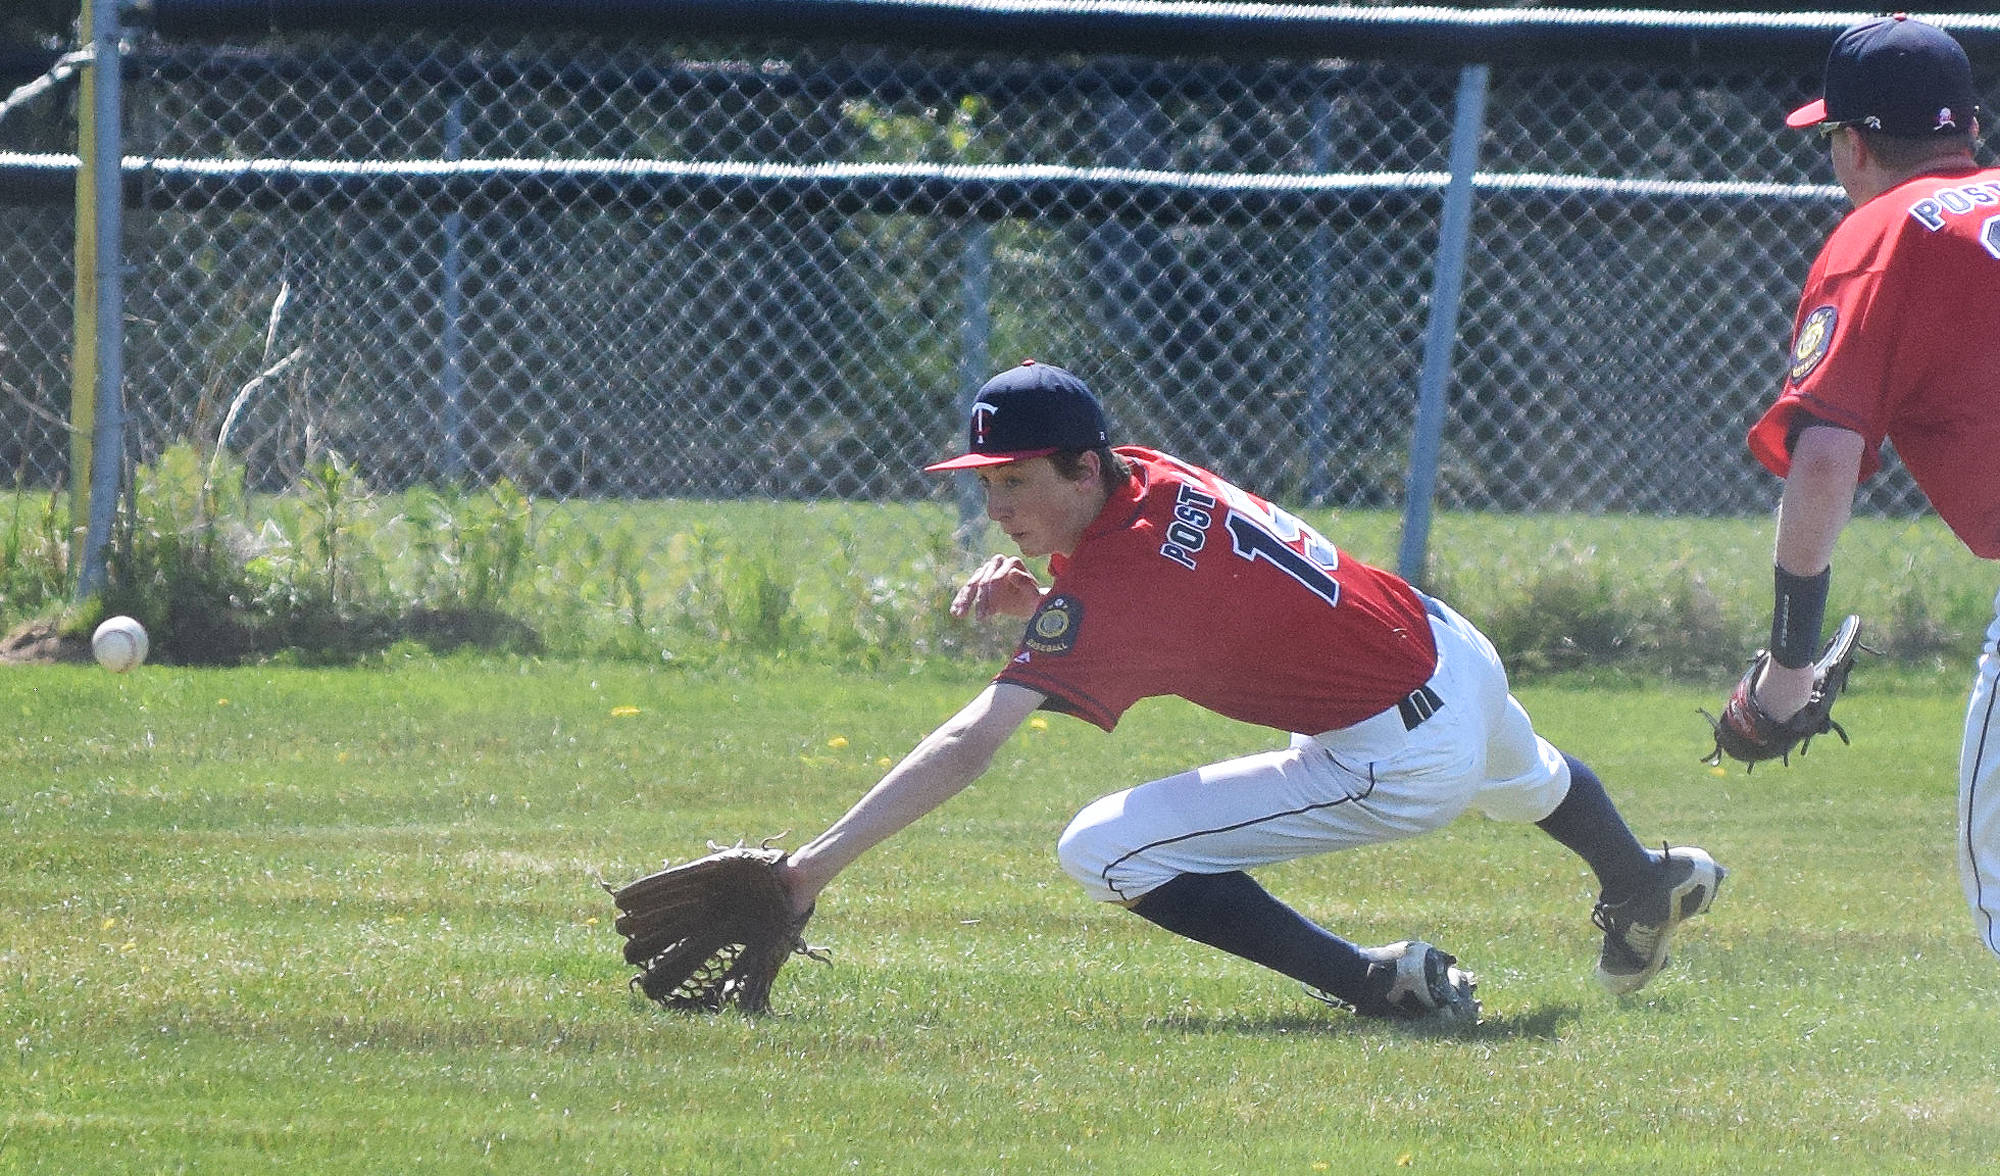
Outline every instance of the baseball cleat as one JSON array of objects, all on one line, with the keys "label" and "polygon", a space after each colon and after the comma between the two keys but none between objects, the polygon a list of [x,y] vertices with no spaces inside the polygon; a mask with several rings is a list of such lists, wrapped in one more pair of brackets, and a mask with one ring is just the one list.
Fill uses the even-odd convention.
[{"label": "baseball cleat", "polygon": [[1370,960],[1367,982],[1377,992],[1361,1004],[1351,1005],[1309,986],[1307,992],[1326,1003],[1351,1007],[1360,1016],[1408,1023],[1446,1026],[1477,1025],[1481,1009],[1474,993],[1477,985],[1476,976],[1457,967],[1455,957],[1423,941],[1405,941],[1381,947],[1361,949]]},{"label": "baseball cleat", "polygon": [[1668,941],[1681,922],[1708,911],[1727,872],[1704,851],[1693,847],[1668,848],[1656,862],[1662,868],[1651,887],[1618,904],[1597,903],[1592,913],[1592,922],[1604,932],[1604,942],[1594,975],[1600,984],[1615,996],[1639,991],[1669,961]]}]

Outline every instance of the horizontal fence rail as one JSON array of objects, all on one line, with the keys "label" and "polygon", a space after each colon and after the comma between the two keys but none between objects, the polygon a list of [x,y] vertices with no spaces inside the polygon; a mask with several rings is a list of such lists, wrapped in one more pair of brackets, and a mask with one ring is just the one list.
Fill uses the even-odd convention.
[{"label": "horizontal fence rail", "polygon": [[[1272,176],[1033,166],[690,164],[656,161],[580,161],[502,160],[383,163],[319,160],[202,160],[126,157],[124,169],[129,203],[147,207],[311,208],[331,201],[369,207],[424,206],[483,210],[555,205],[612,209],[641,203],[738,211],[834,211],[986,218],[1075,217],[1201,224],[1328,220],[1399,195],[1436,195],[1450,183],[1449,174]],[[1560,176],[1478,173],[1472,185],[1484,197],[1531,202],[1553,211],[1563,205],[1790,202],[1826,205],[1844,198],[1836,185],[1618,180]],[[0,154],[0,192],[19,203],[61,203],[74,198],[75,157]]]},{"label": "horizontal fence rail", "polygon": [[[602,36],[776,38],[988,51],[1272,58],[1334,56],[1444,63],[1524,64],[1586,60],[1770,62],[1786,58],[1817,63],[1835,33],[1867,14],[1675,13],[1608,10],[1462,10],[1425,7],[1363,9],[1275,4],[1003,0],[729,0],[697,4],[675,0],[335,0],[151,0],[156,28],[173,37],[231,37],[247,33],[366,32],[389,26],[444,29],[553,28]],[[1937,17],[1935,21],[1980,48],[2000,43],[2000,16]]]}]

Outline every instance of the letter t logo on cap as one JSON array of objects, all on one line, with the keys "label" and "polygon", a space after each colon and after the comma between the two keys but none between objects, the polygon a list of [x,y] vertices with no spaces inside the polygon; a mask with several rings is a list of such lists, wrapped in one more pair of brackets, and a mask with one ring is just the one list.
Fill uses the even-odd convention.
[{"label": "letter t logo on cap", "polygon": [[987,444],[990,425],[990,418],[998,413],[999,408],[990,402],[980,401],[973,406],[971,425],[975,449],[983,449]]}]

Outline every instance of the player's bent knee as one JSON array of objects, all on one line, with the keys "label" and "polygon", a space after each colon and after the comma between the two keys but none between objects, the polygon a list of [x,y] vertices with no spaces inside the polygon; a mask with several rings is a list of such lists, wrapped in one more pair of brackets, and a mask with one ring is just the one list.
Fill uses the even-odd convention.
[{"label": "player's bent knee", "polygon": [[1124,851],[1115,847],[1115,841],[1108,831],[1111,822],[1119,810],[1119,796],[1100,798],[1079,812],[1060,836],[1057,846],[1058,859],[1064,871],[1098,901],[1121,902],[1127,900],[1108,884],[1106,876],[1108,870]]}]

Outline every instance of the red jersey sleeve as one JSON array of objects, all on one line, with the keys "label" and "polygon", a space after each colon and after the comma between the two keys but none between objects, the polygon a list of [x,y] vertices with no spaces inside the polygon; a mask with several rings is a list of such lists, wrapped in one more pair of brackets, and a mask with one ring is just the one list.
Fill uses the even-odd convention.
[{"label": "red jersey sleeve", "polygon": [[1876,218],[1849,218],[1826,243],[1809,276],[1796,318],[1789,368],[1780,397],[1753,427],[1748,438],[1752,453],[1768,470],[1783,478],[1789,471],[1791,442],[1797,430],[1817,421],[1854,431],[1864,439],[1863,478],[1880,468],[1880,445],[1887,431],[1888,407],[1884,397],[1902,297],[1897,271],[1888,267],[1894,239],[1884,236]]}]

